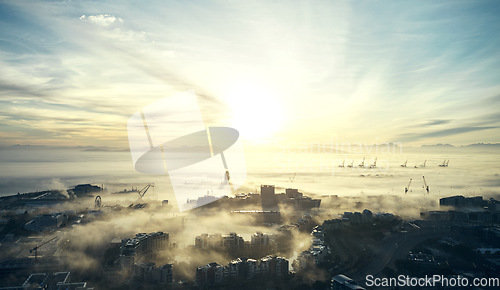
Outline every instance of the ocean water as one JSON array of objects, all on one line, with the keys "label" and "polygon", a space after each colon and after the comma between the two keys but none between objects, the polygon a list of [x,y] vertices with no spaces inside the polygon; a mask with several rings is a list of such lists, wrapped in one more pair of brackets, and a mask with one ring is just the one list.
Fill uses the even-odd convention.
[{"label": "ocean water", "polygon": [[[260,184],[271,184],[276,186],[278,192],[282,192],[286,188],[297,188],[304,193],[322,195],[395,195],[404,194],[404,189],[412,178],[409,194],[416,195],[425,195],[423,175],[430,190],[429,194],[437,197],[454,195],[494,197],[500,193],[500,150],[479,148],[409,148],[386,151],[364,150],[352,150],[340,153],[326,150],[292,150],[275,147],[266,151],[245,149],[247,172],[246,183],[235,192],[259,192]],[[147,184],[154,183],[156,198],[173,200],[171,187],[167,177],[162,175],[145,175],[134,170],[129,151],[90,151],[83,148],[53,148],[22,146],[0,148],[0,195],[5,195],[51,189],[64,189],[82,183],[103,184],[110,192],[137,187],[141,188]],[[449,160],[449,167],[438,167],[445,160]],[[376,169],[369,167],[377,157]],[[365,157],[364,168],[358,166]],[[344,161],[345,168],[337,167]],[[201,183],[203,176],[195,176],[194,179],[199,178]],[[407,160],[407,167],[400,166]],[[419,166],[426,160],[426,167]],[[353,162],[353,168],[346,167]]]}]

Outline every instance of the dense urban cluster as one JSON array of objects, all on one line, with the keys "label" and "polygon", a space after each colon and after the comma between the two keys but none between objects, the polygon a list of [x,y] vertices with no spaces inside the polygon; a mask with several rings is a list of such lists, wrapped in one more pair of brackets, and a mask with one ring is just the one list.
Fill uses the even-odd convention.
[{"label": "dense urban cluster", "polygon": [[[240,194],[232,198],[223,198],[207,205],[207,210],[212,210],[217,202],[232,218],[247,217],[252,226],[265,227],[266,231],[255,231],[245,238],[238,232],[218,233],[199,233],[187,244],[180,245],[175,240],[186,230],[184,216],[174,220],[180,227],[172,232],[160,231],[133,234],[127,237],[115,237],[99,248],[84,249],[85,254],[95,258],[99,272],[90,274],[72,264],[66,255],[74,254],[79,241],[71,233],[85,225],[95,225],[107,220],[112,221],[115,214],[131,216],[139,212],[147,212],[148,208],[163,209],[168,202],[155,205],[146,205],[140,208],[115,205],[101,208],[101,195],[105,194],[102,187],[81,185],[62,193],[52,191],[24,194],[2,198],[0,224],[2,256],[0,260],[0,281],[10,289],[29,289],[40,287],[48,289],[135,288],[141,287],[194,288],[203,289],[213,287],[224,289],[262,287],[300,289],[363,289],[366,274],[387,277],[402,272],[420,275],[437,271],[446,276],[466,275],[471,278],[492,275],[500,269],[500,230],[499,226],[500,206],[497,200],[478,197],[451,196],[439,199],[440,211],[422,211],[419,219],[404,219],[391,213],[373,212],[368,209],[355,212],[346,211],[334,218],[322,218],[321,200],[305,196],[296,189],[286,189],[284,193],[276,194],[274,186],[262,186],[261,193]],[[80,200],[95,198],[95,206],[81,211],[73,209],[51,211],[47,205],[58,205],[62,200],[71,202],[76,196]],[[213,261],[187,263],[176,261],[176,255],[185,250],[189,255],[212,257]],[[328,198],[329,206],[342,203],[342,197]],[[203,207],[195,210],[194,215],[201,214],[200,218],[206,218]],[[242,209],[241,205],[253,206],[257,204],[259,209]],[[152,213],[150,223],[158,222]]]}]

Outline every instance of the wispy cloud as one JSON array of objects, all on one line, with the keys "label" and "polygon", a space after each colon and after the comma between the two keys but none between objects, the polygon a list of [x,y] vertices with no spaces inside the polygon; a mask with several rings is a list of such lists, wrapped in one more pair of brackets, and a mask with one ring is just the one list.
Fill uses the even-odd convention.
[{"label": "wispy cloud", "polygon": [[[286,118],[279,137],[285,140],[307,140],[337,135],[342,139],[371,142],[396,139],[405,133],[420,136],[413,141],[424,142],[433,138],[453,136],[453,141],[463,144],[492,140],[487,129],[469,129],[497,127],[495,116],[500,77],[495,73],[500,65],[499,39],[495,36],[500,24],[494,11],[498,11],[500,4],[487,1],[471,2],[390,2],[386,3],[321,1],[312,6],[305,2],[295,7],[281,2],[224,3],[220,2],[202,3],[161,2],[139,9],[132,4],[81,2],[65,5],[35,1],[28,4],[21,2],[5,2],[0,9],[0,64],[2,71],[0,78],[0,100],[12,101],[8,108],[41,113],[35,109],[42,103],[46,112],[38,116],[40,126],[50,126],[49,130],[66,130],[63,120],[49,122],[43,119],[73,113],[90,125],[98,119],[109,121],[116,129],[114,142],[122,143],[119,123],[139,108],[178,91],[193,89],[197,91],[205,120],[224,124],[229,115],[227,88],[241,80],[271,86]],[[4,110],[8,117],[0,127],[0,132],[12,132],[11,126],[26,133],[27,141],[35,129]],[[251,112],[251,116],[258,118],[260,112]]]},{"label": "wispy cloud", "polygon": [[89,15],[91,16],[82,15],[80,18],[81,21],[98,25],[104,27],[110,26],[112,24],[116,22],[118,23],[122,23],[124,19],[107,14],[100,14],[98,15]]},{"label": "wispy cloud", "polygon": [[433,126],[447,124],[451,122],[451,120],[431,120],[426,123],[422,125],[424,126]]},{"label": "wispy cloud", "polygon": [[398,140],[404,142],[408,142],[415,141],[427,138],[440,138],[470,132],[492,129],[497,129],[500,127],[457,127],[453,128],[435,131],[424,133],[410,134],[412,133],[403,134]]}]

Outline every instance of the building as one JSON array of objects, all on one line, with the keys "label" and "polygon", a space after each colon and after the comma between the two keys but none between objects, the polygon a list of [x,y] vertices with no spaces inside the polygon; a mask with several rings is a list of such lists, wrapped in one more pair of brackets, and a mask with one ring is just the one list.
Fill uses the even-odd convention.
[{"label": "building", "polygon": [[303,197],[303,194],[298,191],[298,189],[287,188],[286,190],[285,188],[285,196],[288,198],[299,198]]},{"label": "building", "polygon": [[268,256],[259,260],[244,258],[238,258],[228,263],[228,266],[223,266],[216,263],[211,263],[197,268],[196,275],[196,283],[200,286],[219,284],[232,281],[241,280],[252,280],[259,279],[263,277],[270,278],[284,278],[288,277],[289,261],[281,257],[272,256]]},{"label": "building", "polygon": [[481,196],[471,197],[466,197],[459,195],[461,196],[454,196],[442,198],[440,200],[440,206],[452,206],[457,208],[464,207],[477,207],[481,208],[485,206],[485,202]]},{"label": "building", "polygon": [[261,188],[261,198],[262,206],[263,210],[274,210],[278,208],[277,198],[276,198],[274,185],[262,185]]},{"label": "building", "polygon": [[265,233],[257,232],[251,235],[251,241],[245,241],[242,236],[236,233],[222,234],[209,234],[205,233],[195,237],[194,245],[196,249],[203,250],[212,250],[226,253],[234,257],[242,256],[259,257],[275,252],[275,249],[277,244],[273,237]]},{"label": "building", "polygon": [[199,236],[195,237],[195,247],[199,249],[212,249],[221,248],[222,246],[222,236],[223,235],[219,234],[210,235],[206,233]]},{"label": "building", "polygon": [[33,231],[38,231],[36,232],[57,228],[65,225],[68,220],[68,216],[64,214],[60,213],[53,214],[45,214],[39,215],[34,218],[26,223],[24,227],[26,230]]},{"label": "building", "polygon": [[134,279],[138,281],[147,283],[156,284],[169,284],[173,282],[173,268],[172,264],[166,264],[157,268],[154,262],[149,262],[147,263],[138,263],[134,265]]},{"label": "building", "polygon": [[272,240],[268,234],[260,232],[255,232],[257,233],[252,234],[251,239],[251,246],[254,247],[267,246],[271,245]]},{"label": "building", "polygon": [[226,279],[253,279],[260,273],[260,269],[259,269],[257,260],[244,258],[238,258],[238,259],[231,261],[225,269],[225,275]]},{"label": "building", "polygon": [[135,263],[139,263],[144,259],[153,258],[157,252],[164,250],[168,245],[169,237],[169,233],[160,232],[148,233],[150,234],[142,233],[137,234],[134,238],[129,239],[127,238],[122,240],[120,251],[120,264],[122,269],[132,270]]},{"label": "building", "polygon": [[271,256],[267,256],[259,260],[259,266],[261,275],[271,277],[286,277],[289,272],[289,261],[282,257]]},{"label": "building", "polygon": [[196,276],[195,280],[198,285],[208,285],[219,284],[223,282],[224,280],[224,267],[214,262],[204,266],[198,267],[196,271]]},{"label": "building", "polygon": [[225,248],[243,248],[244,246],[244,240],[241,235],[239,235],[233,232],[226,235],[222,235],[222,247]]},{"label": "building", "polygon": [[225,235],[218,234],[210,235],[205,233],[199,236],[195,237],[195,247],[199,249],[232,249],[243,248],[245,244],[242,236],[235,233],[223,234]]},{"label": "building", "polygon": [[90,194],[95,192],[99,192],[103,191],[103,188],[101,187],[89,184],[80,184],[78,185],[77,185],[73,188],[68,190],[69,192],[75,194],[73,195],[80,196]]},{"label": "building", "polygon": [[334,290],[350,290],[354,289],[357,290],[361,290],[366,289],[358,285],[355,281],[348,277],[344,275],[340,274],[332,278],[331,283],[331,289]]},{"label": "building", "polygon": [[424,220],[437,222],[436,221],[442,222],[447,221],[456,222],[479,223],[499,223],[500,219],[499,215],[495,212],[483,210],[479,211],[469,210],[467,211],[431,211],[421,212],[421,216]]}]

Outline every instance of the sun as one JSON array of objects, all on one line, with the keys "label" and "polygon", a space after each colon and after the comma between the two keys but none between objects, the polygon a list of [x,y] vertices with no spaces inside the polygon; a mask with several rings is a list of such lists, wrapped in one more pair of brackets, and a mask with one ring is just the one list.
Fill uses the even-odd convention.
[{"label": "sun", "polygon": [[245,82],[241,82],[231,86],[226,95],[226,99],[232,111],[233,121],[233,127],[239,131],[242,138],[255,141],[269,137],[276,132],[282,127],[283,119],[283,107],[279,100],[279,96],[270,89],[261,84]]}]

